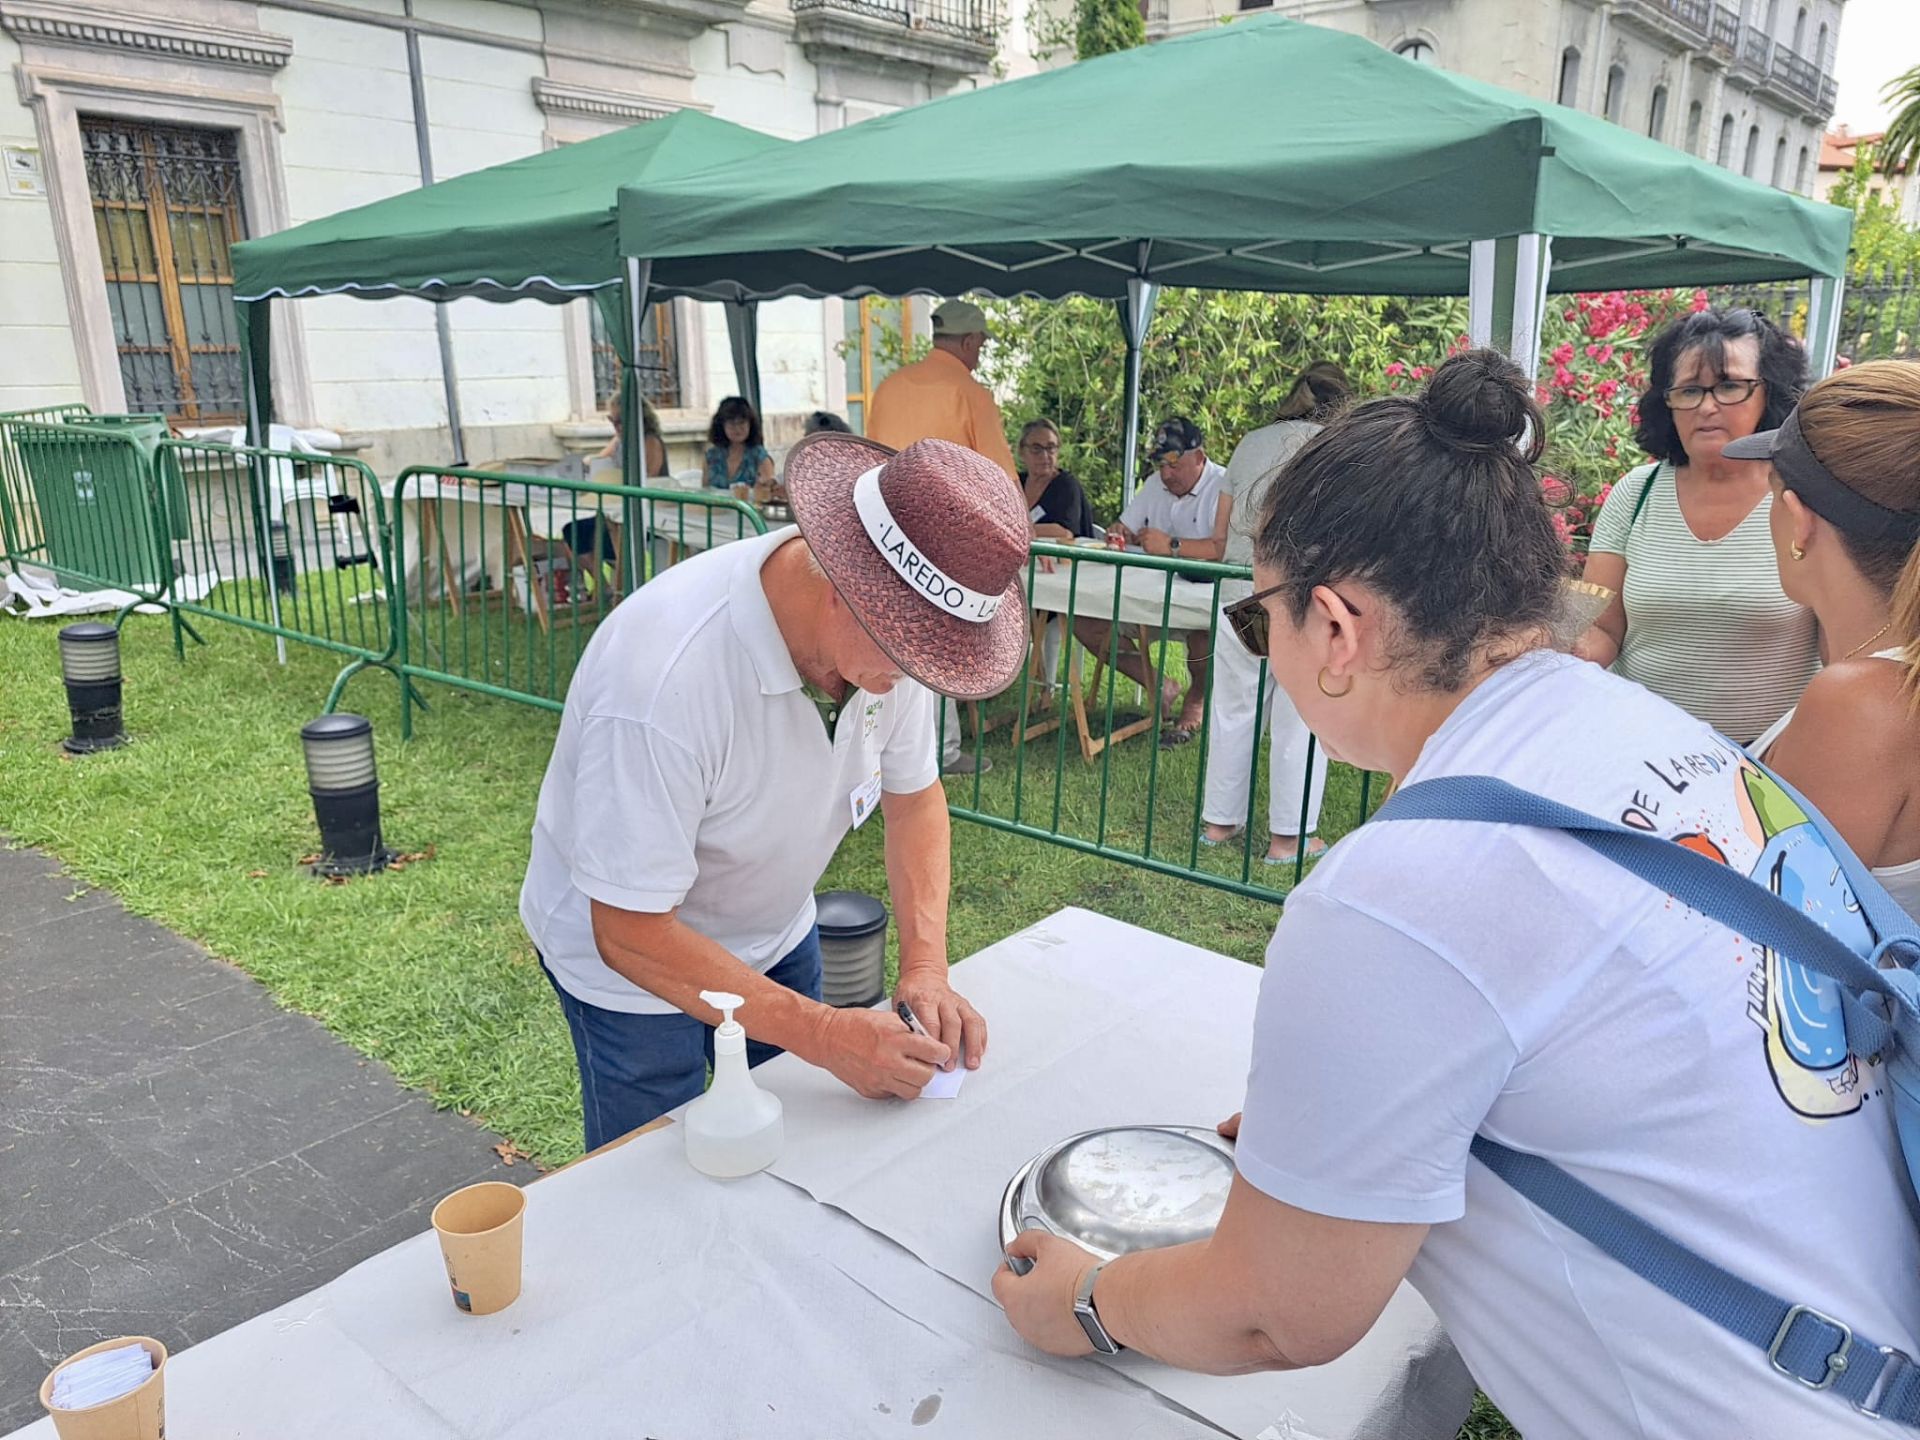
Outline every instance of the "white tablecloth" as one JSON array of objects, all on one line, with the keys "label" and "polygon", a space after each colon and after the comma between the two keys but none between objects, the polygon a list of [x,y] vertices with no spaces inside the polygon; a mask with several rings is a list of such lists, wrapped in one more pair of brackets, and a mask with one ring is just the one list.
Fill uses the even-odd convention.
[{"label": "white tablecloth", "polygon": [[[724,506],[645,500],[529,484],[485,482],[421,475],[410,481],[402,498],[389,491],[389,513],[405,505],[403,570],[416,581],[414,593],[440,594],[439,555],[421,556],[422,503],[433,506],[433,520],[443,534],[448,569],[461,571],[465,588],[502,588],[506,583],[508,550],[505,511],[520,512],[530,538],[536,541],[564,540],[568,523],[604,515],[615,524],[637,523],[653,541],[678,545],[684,553],[694,553],[757,533],[737,510]],[[618,483],[618,473],[605,468],[591,477],[598,483]]]},{"label": "white tablecloth", "polygon": [[[659,501],[648,503],[646,522],[652,539],[680,546],[685,552],[696,553],[759,533],[740,512],[729,507]],[[768,531],[792,528],[792,522],[767,522]]]},{"label": "white tablecloth", "polygon": [[[981,1292],[998,1258],[993,1209],[1013,1166],[1066,1130],[1117,1119],[1206,1121],[1237,1105],[1256,970],[1084,912],[1067,910],[960,965],[956,977],[997,1027],[988,1062],[955,1101],[863,1102],[788,1056],[757,1072],[787,1099],[788,1148],[779,1171],[721,1184],[691,1172],[673,1126],[541,1181],[527,1192],[525,1291],[510,1309],[486,1318],[460,1314],[450,1302],[435,1240],[424,1234],[377,1256],[313,1293],[173,1357],[167,1372],[168,1428],[181,1440],[449,1440],[453,1437],[784,1437],[843,1440],[925,1431],[959,1437],[1091,1436],[1186,1440],[1227,1432],[1267,1440],[1448,1440],[1464,1415],[1472,1386],[1418,1297],[1404,1292],[1356,1351],[1324,1371],[1226,1380],[1187,1377],[1123,1356],[1120,1365],[1054,1361],[1024,1346]],[[46,1419],[18,1434],[53,1440]]]},{"label": "white tablecloth", "polygon": [[1033,610],[1066,614],[1071,591],[1072,612],[1076,617],[1108,621],[1114,617],[1115,590],[1119,586],[1119,621],[1125,625],[1145,625],[1157,632],[1165,612],[1172,632],[1207,630],[1212,623],[1214,587],[1172,577],[1170,609],[1167,604],[1169,572],[1149,567],[1115,565],[1094,557],[1071,562],[1057,561],[1051,574],[1034,565],[1029,603]]},{"label": "white tablecloth", "polygon": [[[786,1105],[788,1146],[772,1172],[899,1243],[935,1269],[986,1297],[1000,1257],[997,1217],[1006,1181],[1023,1162],[1068,1134],[1113,1124],[1213,1124],[1242,1107],[1259,969],[1075,907],[1064,911],[981,952],[956,970],[955,981],[988,1019],[991,1045],[983,1068],[969,1075],[959,1100],[861,1111],[865,1103],[821,1072],[784,1057],[757,1072]],[[1228,1378],[1188,1374],[1128,1355],[1112,1363],[1140,1382],[1241,1437],[1376,1437],[1380,1440],[1451,1440],[1470,1406],[1473,1382],[1424,1301],[1404,1284],[1368,1337],[1339,1361],[1311,1372]]]}]

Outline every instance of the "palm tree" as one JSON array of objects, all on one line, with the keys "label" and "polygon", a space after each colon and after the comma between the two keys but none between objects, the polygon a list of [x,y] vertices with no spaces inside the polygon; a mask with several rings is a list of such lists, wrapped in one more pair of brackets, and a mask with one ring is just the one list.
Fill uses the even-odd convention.
[{"label": "palm tree", "polygon": [[1911,171],[1920,160],[1920,64],[1889,82],[1883,91],[1883,98],[1895,111],[1875,157],[1889,175],[1904,169]]}]

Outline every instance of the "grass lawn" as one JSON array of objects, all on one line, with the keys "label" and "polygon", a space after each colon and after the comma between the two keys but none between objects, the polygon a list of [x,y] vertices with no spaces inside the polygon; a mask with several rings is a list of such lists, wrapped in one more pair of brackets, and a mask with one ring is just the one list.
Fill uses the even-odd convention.
[{"label": "grass lawn", "polygon": [[[176,662],[164,619],[134,616],[122,633],[131,746],[76,762],[57,748],[67,726],[53,623],[0,622],[0,831],[57,855],[75,875],[250,971],[287,1006],[304,1012],[441,1103],[478,1117],[548,1166],[580,1152],[579,1093],[567,1031],[516,915],[535,800],[559,717],[546,712],[432,686],[412,743],[399,743],[397,686],[377,672],[353,680],[344,707],[371,715],[377,731],[388,844],[429,855],[392,874],[346,885],[319,885],[297,867],[317,843],[298,742],[298,727],[316,714],[338,665],[333,657],[293,645],[285,669],[274,664],[270,641],[211,621],[197,625],[209,643]],[[950,949],[962,957],[1068,904],[1078,904],[1257,964],[1275,923],[1275,906],[972,824],[956,823]],[[1070,748],[1060,795],[1061,829],[1090,836],[1098,829],[1103,768],[1108,840],[1140,849],[1153,816],[1153,855],[1185,860],[1198,766],[1197,746],[1163,754],[1144,737],[1113,750],[1110,767],[1086,766]],[[980,782],[978,809],[1011,815],[1018,785],[1024,817],[1050,823],[1054,805],[1052,736],[1029,747],[1022,776],[1004,726],[989,739],[996,769]],[[880,822],[850,836],[823,884],[885,894]],[[1359,779],[1336,771],[1324,831],[1337,837],[1355,818]],[[1462,1440],[1512,1436],[1491,1412],[1477,1412]],[[1240,874],[1240,854],[1212,851],[1204,863]],[[954,798],[974,803],[971,780],[949,782]],[[1149,806],[1149,771],[1162,787]]]}]

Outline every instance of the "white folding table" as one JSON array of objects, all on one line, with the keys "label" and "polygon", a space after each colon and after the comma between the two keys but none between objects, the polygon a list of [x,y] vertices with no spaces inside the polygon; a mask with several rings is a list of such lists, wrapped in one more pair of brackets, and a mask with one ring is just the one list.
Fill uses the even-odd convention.
[{"label": "white folding table", "polygon": [[[993,1026],[987,1061],[953,1101],[867,1102],[790,1056],[755,1073],[786,1102],[787,1150],[773,1171],[733,1182],[712,1182],[687,1167],[677,1125],[644,1134],[539,1181],[528,1190],[524,1293],[507,1311],[479,1318],[455,1310],[431,1233],[406,1241],[303,1297],[173,1357],[166,1372],[169,1431],[182,1440],[476,1440],[578,1437],[956,1437],[1096,1436],[1184,1440],[1227,1434],[1254,1440],[1450,1440],[1467,1412],[1473,1385],[1429,1309],[1404,1286],[1369,1336],[1343,1359],[1316,1371],[1225,1379],[1182,1374],[1130,1355],[1111,1363],[1053,1360],[1024,1345],[986,1294],[999,1257],[995,1210],[1006,1178],[1039,1147],[1076,1130],[1121,1121],[1210,1123],[1238,1107],[1259,970],[1081,910],[1065,910],[958,965],[954,978]],[[45,1419],[18,1436],[53,1440]]]}]

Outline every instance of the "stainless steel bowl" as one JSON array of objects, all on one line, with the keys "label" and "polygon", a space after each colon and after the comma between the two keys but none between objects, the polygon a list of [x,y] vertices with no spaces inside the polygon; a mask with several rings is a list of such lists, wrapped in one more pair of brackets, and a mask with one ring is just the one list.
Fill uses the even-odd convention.
[{"label": "stainless steel bowl", "polygon": [[[1037,1228],[1072,1241],[1105,1259],[1136,1250],[1158,1248],[1208,1238],[1217,1226],[1234,1174],[1232,1145],[1211,1129],[1182,1126],[1135,1126],[1098,1129],[1071,1136],[1040,1153],[1015,1173],[1002,1196],[999,1233],[1004,1250],[1021,1231]],[[1020,1274],[1030,1268],[1028,1262],[1009,1258],[1009,1264]]]}]

